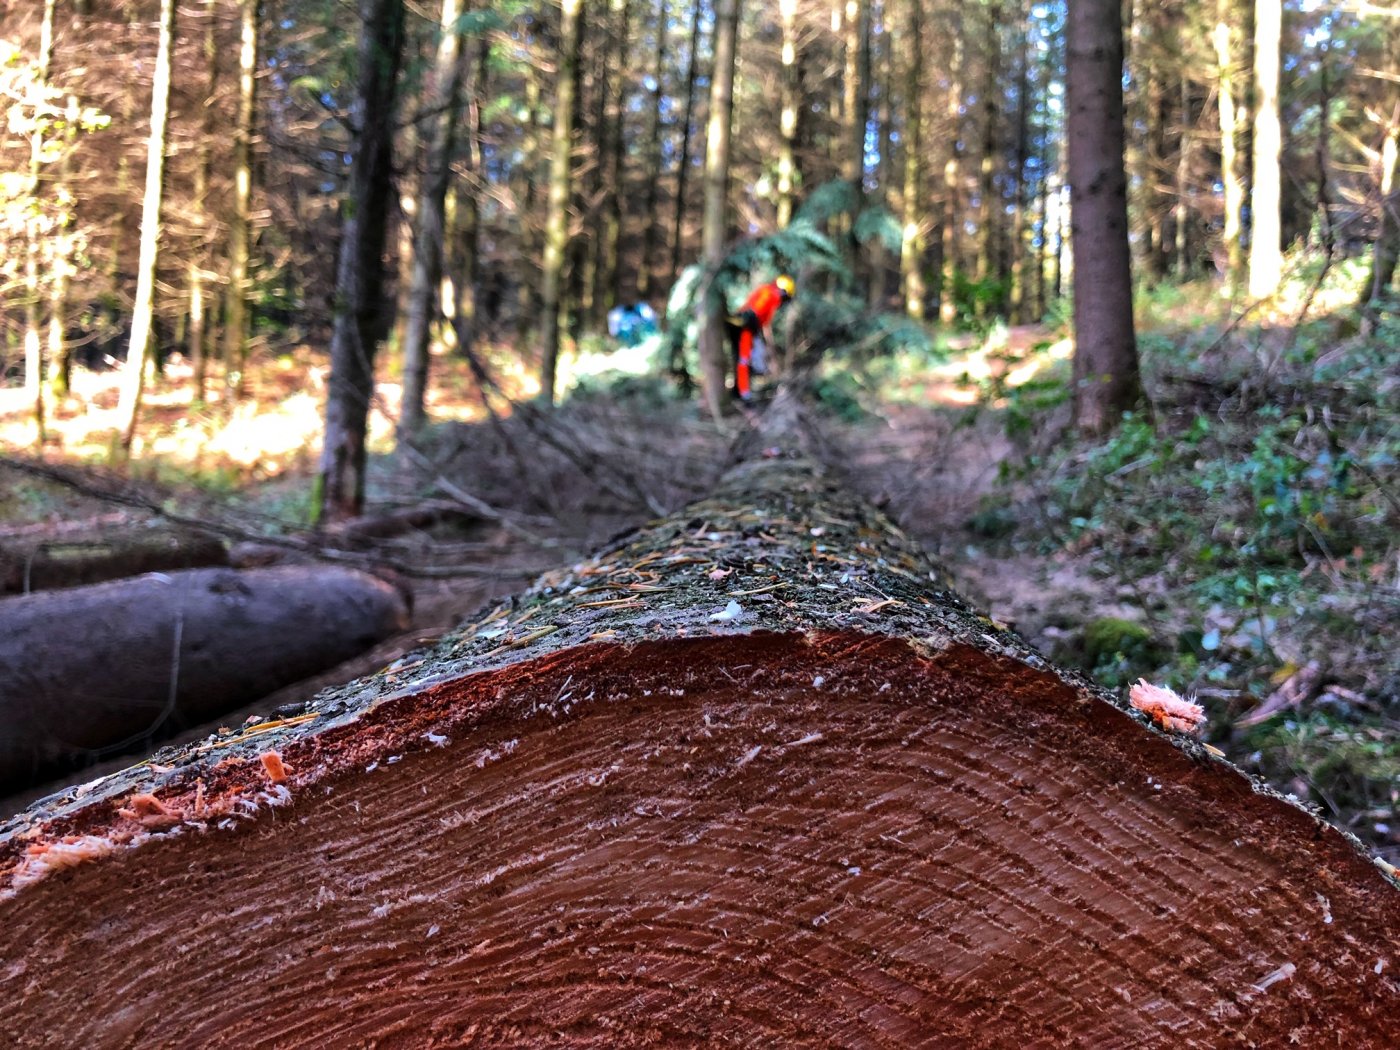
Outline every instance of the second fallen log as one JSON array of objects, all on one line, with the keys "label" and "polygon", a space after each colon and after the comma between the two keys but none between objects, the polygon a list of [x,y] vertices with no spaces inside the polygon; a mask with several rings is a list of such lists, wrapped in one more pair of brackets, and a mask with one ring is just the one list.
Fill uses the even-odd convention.
[{"label": "second fallen log", "polygon": [[18,786],[56,767],[175,727],[197,724],[358,654],[406,624],[405,600],[392,585],[369,574],[339,567],[298,566],[245,571],[206,569],[145,576],[98,585],[0,600],[0,787]]}]

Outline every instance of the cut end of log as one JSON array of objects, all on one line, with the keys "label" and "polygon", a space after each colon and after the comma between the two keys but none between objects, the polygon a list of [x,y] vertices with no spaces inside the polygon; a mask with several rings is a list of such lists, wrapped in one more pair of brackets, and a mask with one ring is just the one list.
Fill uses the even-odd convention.
[{"label": "cut end of log", "polygon": [[419,1042],[804,1045],[951,1043],[958,1045],[1255,1045],[1380,1045],[1400,1005],[1393,932],[1400,927],[1400,892],[1338,832],[1252,783],[1196,745],[1145,728],[1137,717],[1048,671],[956,641],[931,646],[849,628],[581,645],[372,698],[354,710],[332,704],[184,752],[168,768],[138,767],[0,827],[0,924],[25,951],[0,967],[0,1041],[8,1045],[241,1045],[275,1036],[279,1045],[350,1045],[397,1036]]}]

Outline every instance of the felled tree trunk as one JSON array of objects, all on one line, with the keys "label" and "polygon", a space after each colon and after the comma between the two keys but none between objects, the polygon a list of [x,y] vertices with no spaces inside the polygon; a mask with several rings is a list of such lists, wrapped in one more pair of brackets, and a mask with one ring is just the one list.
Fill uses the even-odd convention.
[{"label": "felled tree trunk", "polygon": [[229,556],[221,540],[208,534],[129,525],[115,528],[108,527],[88,533],[72,533],[56,537],[46,531],[0,537],[0,594],[24,594],[36,591],[95,583],[148,572],[227,565]]},{"label": "felled tree trunk", "polygon": [[1104,693],[1050,667],[1010,632],[966,607],[891,523],[759,435],[757,455],[735,466],[714,496],[619,540],[589,561],[549,575],[435,648],[315,701],[303,715],[204,743],[78,789],[0,825],[0,925],[11,944],[0,970],[0,1042],[14,1046],[539,1044],[1101,1046],[1333,1045],[1379,1045],[1394,1031],[1400,893],[1352,841],[1304,810],[1265,791],[1194,740],[1160,730]]},{"label": "felled tree trunk", "polygon": [[20,787],[57,767],[134,746],[161,733],[213,719],[224,712],[353,657],[406,625],[405,601],[393,585],[362,572],[341,568],[300,566],[243,571],[208,569],[145,576],[106,584],[0,600],[0,788]]}]

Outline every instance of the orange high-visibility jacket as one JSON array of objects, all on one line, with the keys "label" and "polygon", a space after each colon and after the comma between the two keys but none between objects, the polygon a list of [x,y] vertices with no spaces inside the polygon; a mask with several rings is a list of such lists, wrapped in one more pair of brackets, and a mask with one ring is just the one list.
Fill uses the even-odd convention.
[{"label": "orange high-visibility jacket", "polygon": [[741,311],[752,311],[760,326],[769,326],[783,301],[782,292],[775,283],[770,282],[754,289],[744,304]]}]

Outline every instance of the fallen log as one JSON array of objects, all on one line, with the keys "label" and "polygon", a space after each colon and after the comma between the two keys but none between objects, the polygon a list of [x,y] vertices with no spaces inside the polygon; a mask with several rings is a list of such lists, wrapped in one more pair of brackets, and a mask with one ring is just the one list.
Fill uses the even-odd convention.
[{"label": "fallen log", "polygon": [[303,566],[244,571],[209,569],[150,575],[95,586],[0,599],[0,788],[19,787],[60,766],[132,746],[166,732],[216,718],[224,712],[350,658],[406,625],[405,601],[393,586],[375,577],[350,569]]},{"label": "fallen log", "polygon": [[154,527],[149,524],[125,522],[114,527],[109,525],[90,535],[65,534],[57,537],[30,528],[20,533],[0,534],[0,594],[27,594],[36,591],[87,585],[144,573],[228,565],[228,555],[223,543],[215,536],[189,530]]},{"label": "fallen log", "polygon": [[205,742],[52,798],[0,826],[0,927],[8,941],[0,968],[0,1043],[17,1046],[641,1045],[1273,1046],[1382,1046],[1394,1031],[1400,891],[1349,837],[1250,780],[1209,749],[1048,664],[1010,632],[968,608],[889,521],[774,448],[734,468],[714,496],[619,540],[589,561],[551,574],[432,649],[316,700],[303,715]]}]

